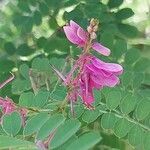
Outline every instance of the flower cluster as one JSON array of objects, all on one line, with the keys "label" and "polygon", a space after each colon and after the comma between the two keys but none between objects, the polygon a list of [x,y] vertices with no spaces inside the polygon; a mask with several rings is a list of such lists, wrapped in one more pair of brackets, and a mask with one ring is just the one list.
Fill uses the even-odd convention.
[{"label": "flower cluster", "polygon": [[80,96],[83,102],[86,106],[87,108],[91,109],[93,108],[92,104],[94,101],[93,90],[96,89],[101,89],[104,87],[113,87],[118,84],[119,84],[119,80],[118,76],[122,74],[123,70],[122,66],[118,64],[104,62],[91,54],[90,51],[92,49],[105,56],[109,56],[110,54],[110,50],[99,43],[95,41],[96,37],[96,31],[98,30],[98,26],[99,22],[95,19],[91,19],[90,24],[87,28],[87,31],[84,31],[78,24],[71,20],[70,23],[63,27],[65,33],[68,40],[79,47],[83,49],[83,50],[79,57],[75,62],[74,65],[71,70],[66,76],[67,77],[63,77],[64,84],[68,87],[68,93],[67,97],[69,101],[73,102],[77,100],[78,96]]},{"label": "flower cluster", "polygon": [[[8,97],[4,98],[0,97],[0,106],[2,111],[2,115],[9,114],[10,114],[15,111],[19,112],[22,118],[22,124],[24,127],[25,121],[25,120],[27,113],[27,109],[23,108],[18,108],[14,102],[9,98]],[[6,85],[8,83],[14,79],[14,78],[13,74],[12,77],[11,77],[4,82],[5,83],[0,84],[0,89]],[[1,122],[2,124],[2,119]]]}]

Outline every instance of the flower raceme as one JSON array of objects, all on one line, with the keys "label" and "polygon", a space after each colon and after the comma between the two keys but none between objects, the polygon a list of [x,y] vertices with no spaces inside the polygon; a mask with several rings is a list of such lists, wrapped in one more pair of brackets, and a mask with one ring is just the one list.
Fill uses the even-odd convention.
[{"label": "flower raceme", "polygon": [[107,63],[97,58],[90,53],[91,48],[95,50],[101,54],[107,56],[109,56],[110,52],[110,50],[99,43],[95,41],[96,37],[96,33],[95,33],[98,29],[98,21],[95,19],[91,19],[90,24],[87,28],[87,31],[84,31],[78,24],[71,20],[70,23],[63,27],[65,34],[69,41],[81,48],[83,49],[83,50],[79,57],[75,62],[72,68],[68,74],[64,77],[60,72],[59,74],[57,70],[56,72],[64,82],[65,86],[69,87],[68,88],[68,92],[67,97],[70,102],[74,102],[77,101],[78,96],[80,97],[87,108],[91,109],[93,108],[92,104],[94,101],[93,90],[96,89],[101,89],[107,86],[108,87],[113,87],[120,83],[118,76],[122,74],[123,70],[122,66],[118,64],[112,63]]}]

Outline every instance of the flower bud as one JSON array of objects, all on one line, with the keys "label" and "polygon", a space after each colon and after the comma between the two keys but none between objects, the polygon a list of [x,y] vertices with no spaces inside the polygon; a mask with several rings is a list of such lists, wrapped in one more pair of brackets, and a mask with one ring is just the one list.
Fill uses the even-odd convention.
[{"label": "flower bud", "polygon": [[90,22],[90,26],[94,27],[95,26],[99,24],[99,21],[96,19],[92,18]]},{"label": "flower bud", "polygon": [[93,31],[96,32],[97,32],[98,28],[98,25],[96,25],[93,27]]},{"label": "flower bud", "polygon": [[96,33],[94,32],[93,31],[90,35],[91,40],[92,39],[96,39],[97,37]]},{"label": "flower bud", "polygon": [[87,29],[88,33],[92,33],[92,29],[91,26],[88,26]]}]

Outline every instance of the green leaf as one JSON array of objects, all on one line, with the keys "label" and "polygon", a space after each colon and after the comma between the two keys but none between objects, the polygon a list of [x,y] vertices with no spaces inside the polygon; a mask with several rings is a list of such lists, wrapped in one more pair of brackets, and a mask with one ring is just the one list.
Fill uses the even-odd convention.
[{"label": "green leaf", "polygon": [[128,86],[132,84],[133,76],[133,72],[129,71],[125,71],[122,76],[121,78],[121,82],[123,86],[127,88]]},{"label": "green leaf", "polygon": [[146,132],[148,133],[145,133],[144,146],[145,150],[150,150],[150,141],[149,143],[150,137],[150,132]]},{"label": "green leaf", "polygon": [[12,137],[11,137],[0,135],[0,149],[4,149],[2,150],[7,149],[16,149],[17,150],[22,148],[23,149],[24,148],[25,150],[25,148],[29,150],[32,150],[30,149],[35,150],[36,150],[36,145],[34,143],[27,141],[19,139]]},{"label": "green leaf", "polygon": [[45,0],[46,4],[47,5],[51,8],[59,8],[59,6],[64,2],[59,0],[54,0],[48,1],[50,0]]},{"label": "green leaf", "polygon": [[20,96],[19,101],[19,105],[26,107],[33,107],[34,105],[34,94],[32,92],[28,92],[26,93],[22,93]]},{"label": "green leaf", "polygon": [[[71,19],[76,21],[78,24],[77,20],[78,20],[80,15],[83,16],[83,11],[79,8],[82,6],[79,5],[74,8],[76,9],[73,9],[73,10],[69,12],[65,11],[64,14],[64,19],[67,20],[71,20]],[[83,18],[82,17],[82,19],[83,19]]]},{"label": "green leaf", "polygon": [[63,55],[63,54],[65,55],[70,52],[68,51],[70,50],[69,48],[70,44],[66,38],[61,38],[57,36],[57,37],[55,36],[53,37],[51,37],[47,42],[44,48],[44,51],[47,53],[53,55],[51,54],[56,54],[57,56],[59,55]]},{"label": "green leaf", "polygon": [[[72,115],[72,112],[69,110],[69,114],[68,114],[69,118],[74,118],[75,117],[75,118],[79,118],[84,113],[84,108],[83,105],[76,105],[74,106],[74,114],[75,114],[75,116]],[[70,109],[70,108],[69,109]]]},{"label": "green leaf", "polygon": [[142,96],[146,98],[149,98],[150,96],[150,89],[141,89],[140,91],[139,89],[139,94]]},{"label": "green leaf", "polygon": [[49,72],[50,68],[49,60],[46,58],[35,58],[32,62],[32,69],[35,69],[42,72]]},{"label": "green leaf", "polygon": [[101,91],[99,90],[94,90],[93,93],[94,91],[94,96],[95,100],[93,104],[95,106],[99,105],[101,103],[102,95]]},{"label": "green leaf", "polygon": [[148,72],[144,74],[145,76],[143,83],[144,84],[150,85],[150,72],[149,74]]},{"label": "green leaf", "polygon": [[37,5],[37,1],[35,0],[32,0],[28,1],[31,5],[32,6],[36,6]]},{"label": "green leaf", "polygon": [[[0,135],[7,135],[6,132],[3,130],[2,126],[0,126]],[[0,112],[2,111],[0,110]],[[0,108],[1,109],[1,108]]]},{"label": "green leaf", "polygon": [[127,51],[127,42],[125,40],[119,39],[119,41],[118,39],[114,45],[113,50],[112,52],[114,57],[118,59],[119,58]]},{"label": "green leaf", "polygon": [[147,58],[143,58],[139,59],[135,64],[134,67],[134,71],[141,72],[145,72],[146,69],[150,67],[150,60]]},{"label": "green leaf", "polygon": [[41,37],[37,39],[37,46],[40,48],[44,48],[46,46],[47,40],[45,37]]},{"label": "green leaf", "polygon": [[31,48],[25,43],[20,45],[19,46],[17,49],[17,54],[21,56],[28,56],[34,53],[35,51],[36,50]]},{"label": "green leaf", "polygon": [[48,120],[49,116],[47,113],[40,113],[34,116],[26,122],[26,124],[24,128],[24,131],[23,132],[25,136],[27,136],[39,131],[40,129],[47,120]]},{"label": "green leaf", "polygon": [[20,95],[19,102],[19,103],[21,106],[30,107],[36,107],[41,108],[45,105],[48,100],[49,96],[49,92],[47,91],[39,90],[41,91],[37,91],[39,92],[35,95],[31,92],[24,93]]},{"label": "green leaf", "polygon": [[115,124],[118,120],[119,118],[114,115],[116,114],[110,113],[105,113],[107,114],[103,114],[101,120],[101,126],[105,129],[113,129]]},{"label": "green leaf", "polygon": [[24,63],[25,64],[20,65],[19,70],[20,74],[27,80],[29,80],[29,66],[28,65]]},{"label": "green leaf", "polygon": [[34,18],[34,22],[37,26],[41,24],[42,22],[42,16],[40,12],[39,11],[35,11],[34,13],[33,20]]},{"label": "green leaf", "polygon": [[101,36],[100,40],[103,45],[111,49],[113,48],[114,36],[113,34],[106,32],[105,32],[101,34]]},{"label": "green leaf", "polygon": [[134,13],[131,8],[124,8],[120,10],[116,13],[116,18],[119,20],[123,20],[129,18],[134,15]]},{"label": "green leaf", "polygon": [[111,91],[106,98],[106,103],[109,109],[114,109],[119,105],[121,98],[121,93],[118,91]]},{"label": "green leaf", "polygon": [[123,0],[109,0],[108,4],[106,4],[110,7],[108,8],[112,8],[119,7],[123,2]]},{"label": "green leaf", "polygon": [[39,5],[40,12],[41,12],[43,16],[48,15],[49,14],[49,10],[48,5],[47,6],[44,2],[40,2]]},{"label": "green leaf", "polygon": [[[60,68],[63,68],[65,66],[66,60],[67,59],[61,58],[52,57],[51,59],[50,57],[50,64],[54,65],[60,72],[62,70]],[[58,67],[59,66],[59,69]]]},{"label": "green leaf", "polygon": [[114,131],[115,135],[121,138],[126,136],[129,131],[130,130],[132,126],[130,122],[123,118],[122,118],[120,119],[116,122],[116,123],[114,127]]},{"label": "green leaf", "polygon": [[49,27],[54,30],[55,30],[60,26],[58,26],[56,18],[50,18],[49,23]]},{"label": "green leaf", "polygon": [[7,134],[15,136],[19,131],[21,129],[22,121],[20,114],[16,112],[14,112],[10,114],[5,114],[3,117],[3,121],[2,126],[4,130]]},{"label": "green leaf", "polygon": [[13,55],[16,51],[16,48],[13,43],[9,42],[7,42],[6,44],[5,42],[4,48],[9,55]]},{"label": "green leaf", "polygon": [[135,73],[133,77],[133,89],[138,89],[141,85],[144,80],[144,73]]},{"label": "green leaf", "polygon": [[21,8],[21,11],[29,13],[30,11],[29,5],[27,1],[19,1],[18,5],[17,5],[20,10]]},{"label": "green leaf", "polygon": [[57,129],[65,120],[65,119],[62,115],[58,114],[51,116],[44,124],[40,129],[37,135],[37,139],[45,139],[47,137]]},{"label": "green leaf", "polygon": [[127,65],[131,65],[137,61],[140,57],[140,54],[139,49],[133,48],[132,48],[128,50],[125,56],[125,62]]},{"label": "green leaf", "polygon": [[55,90],[55,91],[50,94],[50,97],[55,100],[64,100],[64,99],[66,96],[66,91],[67,91],[65,87],[64,86],[60,86],[58,85]]},{"label": "green leaf", "polygon": [[0,69],[1,67],[0,72],[8,72],[12,71],[12,70],[15,65],[13,61],[9,60],[6,58],[4,60],[0,59]]},{"label": "green leaf", "polygon": [[14,18],[13,22],[16,27],[20,29],[23,33],[27,33],[32,31],[33,23],[33,18],[29,16],[22,16],[16,15]]},{"label": "green leaf", "polygon": [[93,132],[90,132],[86,133],[82,135],[76,140],[68,146],[66,150],[78,150],[76,149],[81,150],[86,150],[90,149],[94,146],[100,141],[101,141],[102,138],[101,137],[98,133]]},{"label": "green leaf", "polygon": [[136,27],[126,24],[120,23],[119,25],[118,23],[118,28],[119,30],[125,37],[130,38],[134,38],[138,35],[138,31]]},{"label": "green leaf", "polygon": [[132,144],[134,146],[138,146],[143,144],[144,133],[142,129],[142,128],[137,125],[134,125],[131,129],[128,134],[128,139],[131,145]]},{"label": "green leaf", "polygon": [[97,109],[93,110],[86,110],[82,116],[82,120],[87,123],[90,123],[96,120],[101,114],[99,110]]},{"label": "green leaf", "polygon": [[74,141],[78,139],[79,138],[75,135],[74,135],[62,145],[55,149],[56,150],[66,150],[66,149],[68,146],[69,145],[74,142]]},{"label": "green leaf", "polygon": [[121,102],[120,106],[121,110],[124,114],[128,114],[132,111],[134,110],[137,100],[136,102],[136,96],[132,95],[132,93],[128,94],[126,94],[126,95]]},{"label": "green leaf", "polygon": [[148,99],[142,99],[138,105],[136,109],[136,117],[138,120],[142,120],[148,116],[150,112],[150,100]]},{"label": "green leaf", "polygon": [[50,148],[53,149],[58,147],[62,145],[63,144],[73,136],[79,129],[81,125],[81,123],[77,120],[68,120],[58,128],[55,135],[54,136],[54,137],[50,143]]},{"label": "green leaf", "polygon": [[[114,22],[115,20],[114,14],[107,11],[108,10],[104,10],[100,13],[98,13],[99,17],[99,21],[100,19],[102,23],[106,23],[106,24]],[[94,9],[94,8],[93,7],[93,9]],[[107,32],[108,32],[108,31],[107,30]],[[113,31],[113,33],[114,33],[114,32]]]},{"label": "green leaf", "polygon": [[34,106],[37,107],[41,108],[42,107],[47,103],[49,96],[49,92],[47,91],[40,90],[40,92],[39,90],[37,94],[34,98]]},{"label": "green leaf", "polygon": [[23,80],[18,78],[16,79],[12,82],[12,93],[15,94],[19,95],[23,92],[31,89],[31,84],[29,80]]}]

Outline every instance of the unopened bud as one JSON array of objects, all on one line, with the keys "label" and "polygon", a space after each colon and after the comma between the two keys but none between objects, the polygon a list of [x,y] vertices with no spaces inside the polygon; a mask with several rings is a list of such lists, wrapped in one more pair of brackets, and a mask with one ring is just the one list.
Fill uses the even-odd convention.
[{"label": "unopened bud", "polygon": [[90,35],[91,40],[92,39],[96,39],[97,37],[96,33],[94,32],[93,31]]},{"label": "unopened bud", "polygon": [[96,25],[93,27],[93,31],[96,32],[97,32],[98,28],[98,25]]},{"label": "unopened bud", "polygon": [[90,21],[90,23],[93,23],[95,19],[93,17]]},{"label": "unopened bud", "polygon": [[87,29],[88,33],[92,33],[92,29],[91,26],[88,26]]},{"label": "unopened bud", "polygon": [[90,22],[91,27],[92,26],[95,26],[99,24],[99,21],[96,19],[92,18]]}]

